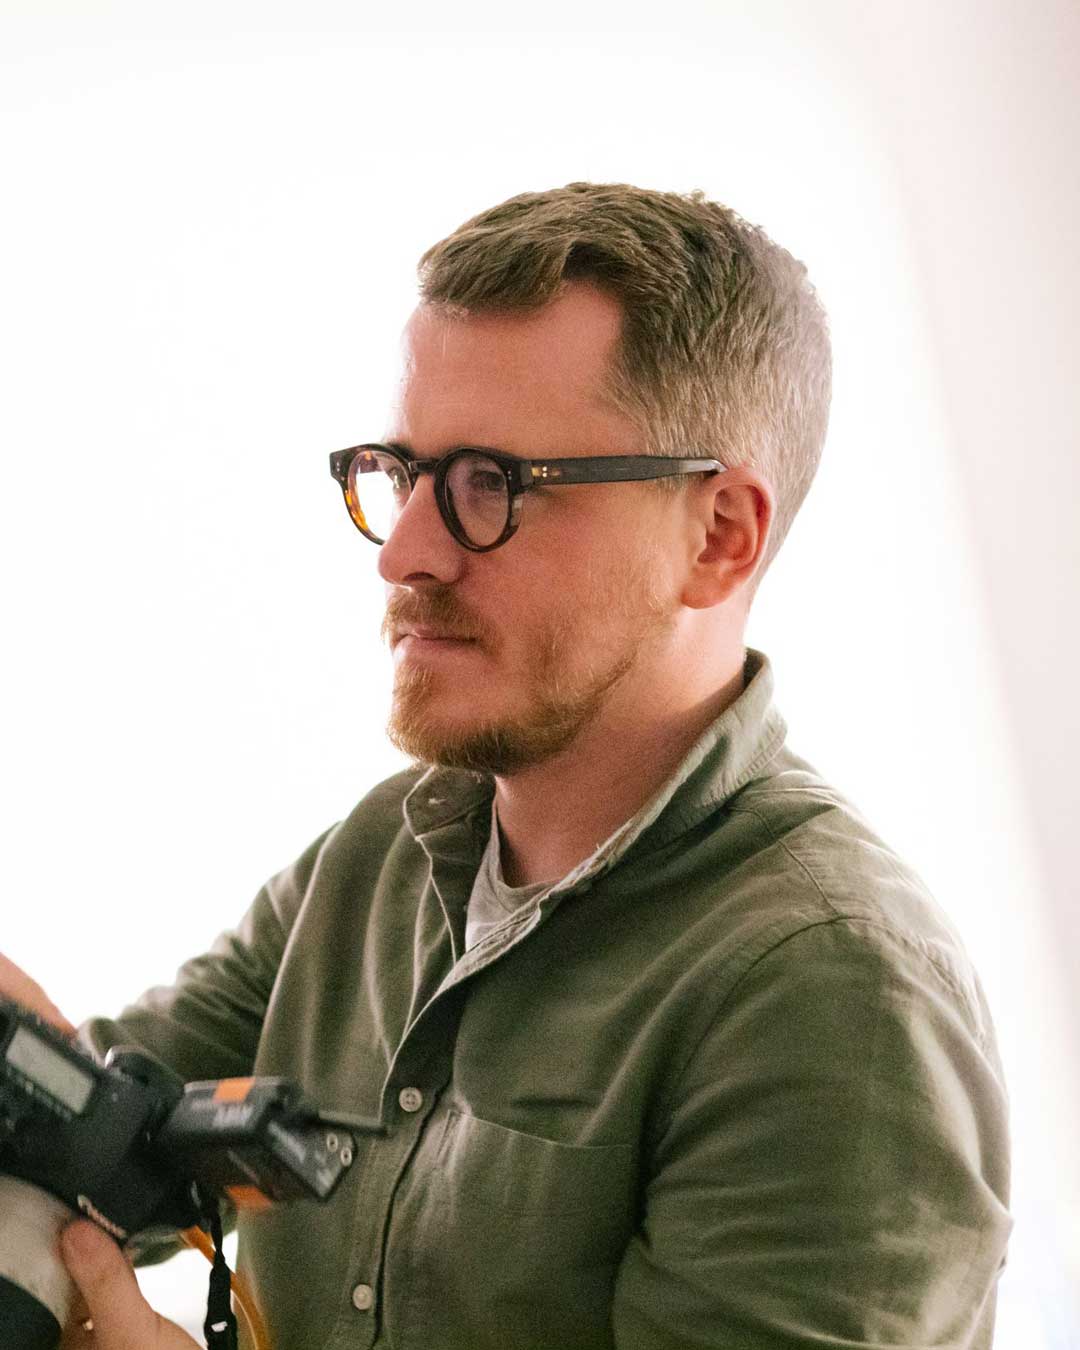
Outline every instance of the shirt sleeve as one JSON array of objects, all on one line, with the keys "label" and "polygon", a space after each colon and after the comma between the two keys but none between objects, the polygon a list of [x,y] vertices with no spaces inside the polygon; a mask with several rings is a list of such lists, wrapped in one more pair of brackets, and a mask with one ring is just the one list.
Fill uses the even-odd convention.
[{"label": "shirt sleeve", "polygon": [[873,1350],[889,1346],[982,1350],[991,1344],[995,1285],[1009,1234],[1007,1104],[988,1016],[980,990],[931,948],[872,921],[837,919],[800,929],[753,962],[687,1058],[665,1116],[645,1183],[643,1220],[620,1265],[612,1319],[618,1350],[827,1350]]},{"label": "shirt sleeve", "polygon": [[151,988],[115,1018],[93,1018],[78,1028],[81,1043],[99,1057],[115,1044],[135,1045],[155,1056],[187,1081],[243,1076],[251,1074],[264,1019],[290,933],[317,866],[327,835],[322,835],[291,866],[268,881],[236,927],[222,932],[207,952],[184,963],[172,986]]}]

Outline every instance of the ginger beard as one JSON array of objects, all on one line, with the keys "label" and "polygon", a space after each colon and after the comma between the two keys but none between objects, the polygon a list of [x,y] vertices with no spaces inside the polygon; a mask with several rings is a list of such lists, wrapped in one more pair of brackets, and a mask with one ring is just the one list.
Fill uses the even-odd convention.
[{"label": "ginger beard", "polygon": [[[525,684],[510,700],[515,713],[492,716],[485,712],[485,684],[477,683],[475,716],[465,723],[437,717],[440,687],[450,676],[429,666],[397,668],[387,735],[396,747],[421,763],[505,776],[545,761],[567,748],[600,711],[609,695],[633,668],[650,642],[668,633],[674,619],[655,589],[653,572],[646,559],[638,559],[638,566],[596,585],[587,600],[579,599],[577,610],[557,612],[545,624],[534,624],[523,646],[517,678]],[[424,624],[473,638],[484,651],[497,659],[504,649],[498,634],[482,623],[462,605],[449,587],[424,592],[396,591],[388,601],[382,631],[385,638],[409,623]],[[495,690],[493,702],[504,692]]]}]

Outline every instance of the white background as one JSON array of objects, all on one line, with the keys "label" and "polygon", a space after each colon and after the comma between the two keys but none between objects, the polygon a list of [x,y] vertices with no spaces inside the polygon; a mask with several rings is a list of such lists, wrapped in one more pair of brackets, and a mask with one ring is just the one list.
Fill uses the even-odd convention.
[{"label": "white background", "polygon": [[[1080,888],[1074,870],[1080,589],[1076,264],[1078,11],[1057,3],[782,4],[551,5],[509,28],[504,6],[397,6],[391,20],[360,4],[12,2],[1,3],[0,553],[4,618],[2,806],[6,836],[0,946],[37,975],[72,1018],[114,1008],[232,923],[258,886],[399,761],[382,736],[389,687],[373,552],[347,522],[326,453],[381,433],[398,329],[411,305],[416,256],[467,216],[513,193],[585,178],[707,192],[761,225],[807,264],[833,320],[836,372],[833,424],[820,477],[758,601],[748,640],[772,656],[793,747],[816,763],[918,867],[966,937],[995,1011],[1013,1101],[1016,1233],[1001,1290],[998,1350],[1080,1347],[1073,1288],[1080,1273],[1076,1073]],[[203,1272],[180,1264],[145,1278],[162,1310],[199,1321]]]}]

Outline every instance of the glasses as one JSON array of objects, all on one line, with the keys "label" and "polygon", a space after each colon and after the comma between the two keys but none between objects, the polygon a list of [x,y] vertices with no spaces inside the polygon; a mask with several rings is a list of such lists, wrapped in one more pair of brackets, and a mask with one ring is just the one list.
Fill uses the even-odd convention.
[{"label": "glasses", "polygon": [[384,544],[422,473],[433,474],[435,499],[442,518],[454,539],[473,552],[488,552],[505,543],[518,529],[524,495],[533,488],[588,483],[642,481],[695,473],[721,472],[726,467],[715,459],[642,456],[613,456],[533,460],[464,446],[435,459],[419,459],[393,447],[367,443],[330,454],[330,474],[340,484],[351,519],[364,536],[376,544]]}]

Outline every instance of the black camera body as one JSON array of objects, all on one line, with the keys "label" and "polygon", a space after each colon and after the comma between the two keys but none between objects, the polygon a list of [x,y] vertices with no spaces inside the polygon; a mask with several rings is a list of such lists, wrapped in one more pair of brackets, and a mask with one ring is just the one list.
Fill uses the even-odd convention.
[{"label": "black camera body", "polygon": [[116,1049],[100,1065],[60,1032],[18,1005],[0,997],[0,1324],[3,1350],[37,1350],[55,1345],[69,1310],[71,1287],[56,1247],[57,1233],[74,1212],[85,1214],[122,1243],[150,1229],[183,1229],[203,1222],[224,1195],[238,1208],[259,1208],[301,1198],[328,1200],[352,1161],[356,1142],[342,1121],[320,1113],[291,1081],[279,1078],[229,1079],[186,1084],[141,1050]]}]

